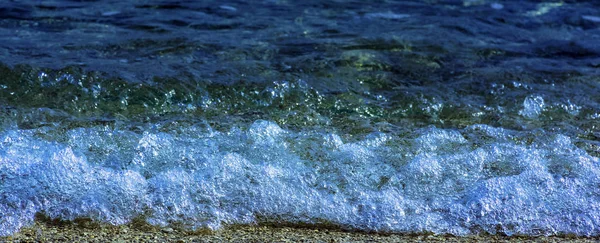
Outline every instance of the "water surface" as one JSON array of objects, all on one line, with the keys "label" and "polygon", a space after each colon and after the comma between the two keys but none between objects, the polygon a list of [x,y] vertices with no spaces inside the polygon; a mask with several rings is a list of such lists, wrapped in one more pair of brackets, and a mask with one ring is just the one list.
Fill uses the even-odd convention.
[{"label": "water surface", "polygon": [[32,222],[36,214],[67,220],[86,218],[113,224],[125,224],[138,217],[159,226],[218,229],[227,225],[266,223],[327,225],[355,230],[404,233],[536,235],[572,234],[596,237],[600,232],[600,71],[600,5],[594,1],[561,2],[513,1],[278,1],[135,1],[59,1],[8,1],[0,5],[0,233],[7,236]]}]

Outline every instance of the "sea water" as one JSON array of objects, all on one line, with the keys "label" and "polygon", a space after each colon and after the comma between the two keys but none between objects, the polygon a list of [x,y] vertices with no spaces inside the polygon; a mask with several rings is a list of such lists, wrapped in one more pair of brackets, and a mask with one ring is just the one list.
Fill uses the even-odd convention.
[{"label": "sea water", "polygon": [[253,1],[208,1],[194,2],[160,1],[129,2],[117,1],[80,2],[63,0],[50,2],[22,1],[0,4],[0,213],[0,236],[10,235],[31,224],[38,215],[61,220],[89,219],[118,226],[139,219],[156,226],[216,230],[232,225],[277,224],[324,227],[371,232],[402,233],[536,235],[600,236],[600,131],[599,28],[594,16],[600,16],[596,2],[567,3],[452,1],[431,5],[431,1],[384,1],[364,4],[351,1]]}]

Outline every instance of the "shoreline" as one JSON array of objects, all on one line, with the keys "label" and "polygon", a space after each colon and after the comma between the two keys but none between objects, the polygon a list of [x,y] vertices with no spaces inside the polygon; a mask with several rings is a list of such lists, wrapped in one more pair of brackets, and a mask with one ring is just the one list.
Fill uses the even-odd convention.
[{"label": "shoreline", "polygon": [[30,226],[22,228],[19,232],[7,237],[0,237],[0,242],[597,242],[600,237],[552,236],[516,236],[482,235],[460,236],[424,234],[395,234],[358,232],[327,228],[260,225],[231,226],[224,229],[213,231],[208,230],[188,231],[169,228],[156,227],[140,221],[118,226],[97,223],[87,220],[78,220],[71,222],[38,219]]}]

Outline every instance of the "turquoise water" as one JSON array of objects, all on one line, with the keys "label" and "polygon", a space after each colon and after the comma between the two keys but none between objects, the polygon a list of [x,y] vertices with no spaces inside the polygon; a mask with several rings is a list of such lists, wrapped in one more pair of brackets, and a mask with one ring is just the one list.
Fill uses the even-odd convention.
[{"label": "turquoise water", "polygon": [[158,226],[216,230],[234,224],[308,224],[371,232],[452,234],[559,235],[597,236],[600,232],[600,100],[598,7],[596,2],[384,1],[365,3],[350,1],[314,1],[200,2],[150,1],[137,3],[103,1],[81,3],[67,0],[50,2],[24,1],[0,4],[0,183],[0,235],[9,235],[32,223],[37,214],[64,221],[85,218],[117,225],[139,218]]}]

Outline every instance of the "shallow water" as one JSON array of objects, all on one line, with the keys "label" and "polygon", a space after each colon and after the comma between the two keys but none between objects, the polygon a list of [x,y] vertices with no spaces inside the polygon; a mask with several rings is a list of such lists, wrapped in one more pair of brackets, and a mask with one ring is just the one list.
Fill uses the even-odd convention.
[{"label": "shallow water", "polygon": [[599,8],[596,2],[382,1],[367,4],[351,1],[310,1],[204,2],[146,1],[134,4],[126,2],[23,1],[0,4],[0,73],[0,235],[9,235],[31,223],[37,213],[67,221],[82,217],[119,225],[141,216],[154,225],[217,229],[230,224],[276,223],[333,225],[348,229],[383,232],[427,232],[465,235],[478,233],[540,235],[571,234],[594,237],[600,234],[600,85]]}]

